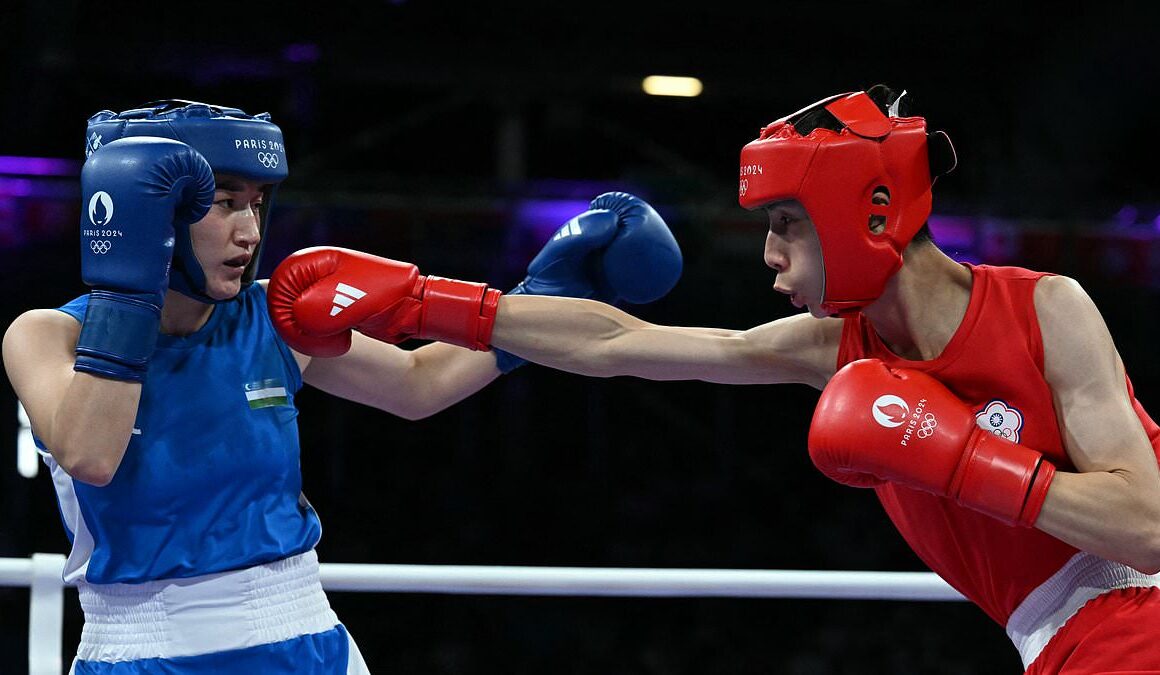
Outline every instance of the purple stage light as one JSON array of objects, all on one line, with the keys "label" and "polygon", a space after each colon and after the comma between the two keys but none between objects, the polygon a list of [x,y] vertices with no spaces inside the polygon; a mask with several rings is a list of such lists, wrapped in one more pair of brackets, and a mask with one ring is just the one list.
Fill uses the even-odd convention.
[{"label": "purple stage light", "polygon": [[48,176],[67,177],[78,176],[83,163],[77,160],[37,157],[7,156],[0,156],[0,175],[25,176]]},{"label": "purple stage light", "polygon": [[515,211],[515,220],[520,227],[533,231],[538,241],[545,241],[565,223],[574,216],[589,210],[589,200],[561,199],[528,199],[520,202]]},{"label": "purple stage light", "polygon": [[283,51],[283,55],[286,60],[293,63],[314,63],[318,61],[320,57],[321,51],[318,45],[310,43],[296,43],[287,46]]},{"label": "purple stage light", "polygon": [[11,197],[31,197],[36,194],[34,181],[27,179],[0,178],[0,196]]},{"label": "purple stage light", "polygon": [[1131,205],[1125,205],[1119,210],[1115,216],[1115,221],[1118,226],[1123,227],[1130,227],[1136,224],[1139,214],[1139,210],[1135,207]]},{"label": "purple stage light", "polygon": [[974,218],[969,217],[936,215],[932,214],[927,221],[933,238],[940,248],[947,252],[957,261],[976,263],[980,261],[979,243],[979,235],[982,230],[982,224]]}]

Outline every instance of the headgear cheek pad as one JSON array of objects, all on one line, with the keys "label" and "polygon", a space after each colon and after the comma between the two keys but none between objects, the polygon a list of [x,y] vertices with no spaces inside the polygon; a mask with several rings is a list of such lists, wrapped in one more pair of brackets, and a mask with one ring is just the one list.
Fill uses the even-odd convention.
[{"label": "headgear cheek pad", "polygon": [[[932,180],[925,119],[918,117],[887,117],[865,92],[855,92],[827,98],[763,128],[759,137],[742,148],[739,194],[740,205],[750,210],[781,200],[796,200],[804,206],[816,228],[822,251],[824,274],[822,311],[840,315],[855,313],[881,295],[889,278],[902,266],[902,252],[930,215]],[[804,116],[822,106],[839,122],[839,130],[818,127],[801,134],[793,125]],[[889,205],[872,204],[873,193],[884,188],[889,195]],[[952,163],[941,174],[953,168],[953,148],[942,132],[936,142],[951,153]],[[871,229],[871,216],[885,227]]]},{"label": "headgear cheek pad", "polygon": [[[88,121],[86,133],[86,157],[98,151],[104,145],[123,137],[148,136],[178,140],[194,148],[206,159],[216,174],[228,174],[256,181],[264,185],[265,197],[261,212],[260,232],[264,240],[276,186],[289,175],[281,129],[271,122],[269,114],[249,115],[239,109],[180,100],[165,100],[147,104],[143,107],[118,113],[106,110],[93,115]],[[189,226],[178,227],[169,286],[187,296],[208,303],[220,302],[206,295],[206,280],[204,271],[194,255]],[[242,289],[249,287],[256,275],[261,246],[260,242],[242,276]]]}]

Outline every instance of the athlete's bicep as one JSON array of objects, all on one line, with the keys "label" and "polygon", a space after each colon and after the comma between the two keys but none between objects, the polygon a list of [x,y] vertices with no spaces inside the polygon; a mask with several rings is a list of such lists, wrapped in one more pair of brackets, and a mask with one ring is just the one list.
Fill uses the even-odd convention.
[{"label": "athlete's bicep", "polygon": [[81,325],[70,316],[56,310],[38,309],[21,314],[7,329],[3,342],[3,359],[8,378],[27,413],[34,432],[47,442],[52,428],[52,422],[74,376],[75,346]]},{"label": "athlete's bicep", "polygon": [[807,384],[821,390],[835,373],[843,324],[842,319],[832,318],[818,319],[807,313],[802,313],[745,331],[744,337],[755,345],[759,352],[766,355],[765,367],[770,373],[777,372],[781,381]]},{"label": "athlete's bicep", "polygon": [[1069,458],[1079,471],[1111,471],[1130,469],[1156,474],[1156,458],[1142,425],[1134,410],[1128,393],[1124,367],[1104,320],[1092,300],[1075,281],[1065,277],[1046,277],[1037,284],[1035,303],[1043,340],[1045,377],[1052,390],[1061,433]]}]

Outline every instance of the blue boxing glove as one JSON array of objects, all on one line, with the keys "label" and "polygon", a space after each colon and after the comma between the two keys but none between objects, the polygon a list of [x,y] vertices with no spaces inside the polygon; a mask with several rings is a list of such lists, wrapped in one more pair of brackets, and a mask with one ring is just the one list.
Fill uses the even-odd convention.
[{"label": "blue boxing glove", "polygon": [[169,277],[176,226],[191,224],[203,218],[212,204],[215,186],[212,168],[198,152],[182,142],[154,137],[131,137],[108,143],[90,156],[82,170],[81,268],[83,281],[93,288],[76,348],[75,370],[121,380],[142,381],[159,334],[160,316]]},{"label": "blue boxing glove", "polygon": [[[550,295],[594,299],[608,303],[624,300],[636,304],[651,302],[667,294],[675,285],[681,274],[682,258],[679,246],[663,219],[650,205],[633,195],[622,192],[608,192],[590,202],[590,209],[565,223],[553,236],[528,266],[528,276],[508,294]],[[506,373],[525,363],[524,359],[495,348],[499,370]]]},{"label": "blue boxing glove", "polygon": [[598,292],[596,298],[609,303],[621,300],[634,304],[645,304],[663,297],[675,286],[681,275],[683,262],[680,248],[664,220],[648,203],[630,194],[622,192],[610,192],[599,196],[589,204],[592,209],[607,209],[617,215],[619,227],[613,240],[594,260],[596,267],[595,276]]}]

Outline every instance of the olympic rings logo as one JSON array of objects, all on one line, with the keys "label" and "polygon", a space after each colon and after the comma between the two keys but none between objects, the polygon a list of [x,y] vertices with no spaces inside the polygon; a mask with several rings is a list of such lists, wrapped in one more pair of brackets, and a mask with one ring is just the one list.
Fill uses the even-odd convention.
[{"label": "olympic rings logo", "polygon": [[280,164],[280,158],[276,153],[264,152],[257,152],[257,160],[265,167],[270,169],[275,168]]},{"label": "olympic rings logo", "polygon": [[743,197],[747,194],[748,188],[748,179],[741,179],[739,185],[739,196]]},{"label": "olympic rings logo", "polygon": [[95,254],[102,255],[108,253],[111,249],[112,245],[111,241],[105,240],[94,240],[90,242],[90,248]]},{"label": "olympic rings logo", "polygon": [[919,425],[916,436],[920,438],[927,438],[931,436],[937,426],[937,420],[932,413],[926,413]]}]

